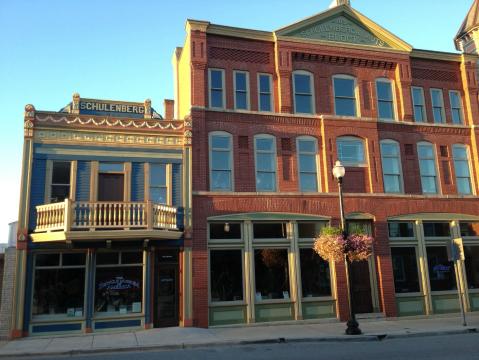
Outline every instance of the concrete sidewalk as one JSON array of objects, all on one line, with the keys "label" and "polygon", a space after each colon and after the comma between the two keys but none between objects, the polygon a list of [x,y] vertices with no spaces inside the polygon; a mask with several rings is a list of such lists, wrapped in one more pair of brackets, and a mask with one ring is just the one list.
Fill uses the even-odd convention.
[{"label": "concrete sidewalk", "polygon": [[259,325],[203,329],[195,328],[171,328],[112,333],[99,333],[74,336],[40,337],[33,337],[7,342],[0,344],[0,358],[5,358],[13,356],[35,356],[77,354],[124,351],[174,349],[213,346],[227,346],[247,344],[280,342],[335,341],[376,341],[388,338],[414,336],[425,336],[472,332],[479,331],[479,313],[467,315],[468,327],[462,326],[462,320],[459,314],[418,318],[384,319],[360,319],[360,326],[364,334],[359,336],[344,336],[345,323],[331,322],[314,323],[305,321],[300,323]]}]

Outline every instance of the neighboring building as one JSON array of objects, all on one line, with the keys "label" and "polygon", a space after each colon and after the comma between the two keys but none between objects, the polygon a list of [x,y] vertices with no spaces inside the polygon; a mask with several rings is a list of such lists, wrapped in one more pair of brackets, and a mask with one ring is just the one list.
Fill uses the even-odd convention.
[{"label": "neighboring building", "polygon": [[[348,1],[339,1],[331,9],[273,32],[236,28],[192,20],[187,20],[185,45],[174,54],[176,119],[190,118],[193,126],[193,167],[192,174],[193,218],[192,240],[185,240],[185,247],[192,247],[192,325],[202,327],[225,324],[327,318],[346,319],[348,312],[345,272],[343,263],[330,266],[311,251],[313,240],[322,226],[339,223],[337,184],[331,173],[335,160],[340,159],[348,168],[344,179],[346,212],[349,225],[359,225],[375,236],[374,254],[370,260],[353,266],[353,292],[356,312],[382,314],[388,317],[453,312],[459,311],[454,268],[448,260],[446,244],[447,239],[462,237],[465,245],[466,260],[458,275],[466,289],[468,311],[479,310],[479,161],[478,149],[479,121],[477,66],[478,56],[473,53],[456,54],[415,49],[351,7]],[[478,27],[477,16],[467,23],[460,36]]]},{"label": "neighboring building", "polygon": [[15,284],[16,254],[16,246],[17,222],[11,222],[9,226],[8,242],[5,244],[0,244],[0,339],[10,338],[11,333],[11,326],[13,303],[13,291]]},{"label": "neighboring building", "polygon": [[181,185],[190,181],[189,122],[173,120],[173,103],[165,100],[165,120],[151,108],[151,102],[138,103],[85,99],[74,93],[72,102],[59,112],[38,111],[31,105],[26,105],[24,124],[24,152],[17,238],[17,264],[11,337],[62,332],[88,332],[121,328],[146,328],[184,324],[186,311],[181,307],[189,293],[182,288],[188,284],[181,276],[189,266],[189,253],[183,243],[183,228],[189,221],[189,190]]}]

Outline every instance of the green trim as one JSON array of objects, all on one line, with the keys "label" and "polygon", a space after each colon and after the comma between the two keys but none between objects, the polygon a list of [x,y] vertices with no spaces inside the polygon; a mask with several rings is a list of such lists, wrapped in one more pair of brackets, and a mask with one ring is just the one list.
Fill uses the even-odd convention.
[{"label": "green trim", "polygon": [[256,322],[264,322],[281,321],[294,320],[294,313],[293,304],[289,303],[283,304],[255,304],[255,314]]},{"label": "green trim", "polygon": [[469,295],[469,299],[471,310],[472,311],[479,311],[479,294],[477,293],[470,293]]},{"label": "green trim", "polygon": [[237,324],[242,324],[246,323],[246,306],[236,306],[214,307],[209,307],[209,325],[212,326],[224,325]]},{"label": "green trim", "polygon": [[479,221],[479,216],[465,214],[445,213],[418,213],[414,214],[410,214],[395,216],[388,217],[388,221],[414,221],[416,220],[429,221]]},{"label": "green trim", "polygon": [[297,214],[291,213],[277,213],[258,212],[254,213],[248,213],[234,214],[210,217],[206,220],[211,221],[227,221],[231,222],[236,221],[290,221],[294,220],[299,221],[330,221],[331,217],[310,215]]},{"label": "green trim", "polygon": [[413,297],[396,297],[396,303],[398,312],[398,316],[404,316],[425,315],[425,305],[423,296],[415,296]]},{"label": "green trim", "polygon": [[460,312],[460,306],[457,292],[456,294],[436,295],[432,295],[432,300],[433,310],[435,314],[451,313]]},{"label": "green trim", "polygon": [[355,212],[351,212],[353,213],[349,213],[345,216],[347,220],[375,220],[375,216],[369,213]]},{"label": "green trim", "polygon": [[302,302],[302,309],[303,319],[312,319],[331,318],[336,318],[335,303],[337,303],[333,300],[327,300],[329,301],[307,302]]}]

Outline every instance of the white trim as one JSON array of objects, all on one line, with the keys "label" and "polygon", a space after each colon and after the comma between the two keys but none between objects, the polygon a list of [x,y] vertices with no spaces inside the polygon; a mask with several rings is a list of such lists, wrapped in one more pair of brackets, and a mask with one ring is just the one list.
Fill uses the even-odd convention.
[{"label": "white trim", "polygon": [[[359,96],[359,90],[356,77],[350,75],[344,74],[336,74],[332,76],[333,94],[333,99],[334,115],[339,116],[347,116],[345,115],[339,115],[337,114],[336,103],[336,99],[335,78],[340,79],[353,80],[353,87],[355,107],[355,114],[352,116],[348,116],[351,117],[357,117],[357,118],[361,117],[360,105]],[[352,99],[348,97],[347,99]],[[346,97],[342,97],[340,98],[344,98]]]},{"label": "white trim", "polygon": [[[316,114],[315,103],[315,97],[314,78],[314,74],[308,71],[304,70],[296,70],[292,72],[293,97],[294,113],[297,114],[307,114],[312,115]],[[305,93],[301,93],[301,95],[309,95],[310,97],[311,112],[305,112],[307,113],[299,112],[297,111],[296,106],[296,95],[295,76],[296,74],[309,76],[310,87],[311,93],[309,94]]]},{"label": "white trim", "polygon": [[[213,131],[208,134],[208,150],[209,172],[209,187],[210,191],[234,191],[235,186],[234,181],[234,167],[233,148],[234,150],[233,141],[233,137],[230,133],[222,131]],[[224,152],[228,151],[229,153],[230,167],[229,172],[230,170],[230,183],[231,185],[229,190],[223,189],[216,190],[212,188],[212,170],[213,172],[212,165],[212,150],[213,152],[212,143],[212,139],[214,136],[225,137],[229,139],[229,149],[227,150],[223,149],[219,150]]]},{"label": "white trim", "polygon": [[[439,176],[440,176],[439,172],[438,159],[436,145],[426,141],[422,141],[417,143],[416,148],[418,157],[419,173],[421,180],[421,190],[423,194],[442,194],[441,182]],[[435,175],[436,193],[425,193],[424,190],[422,182],[421,168],[420,163],[421,160],[432,160],[434,161],[435,169]],[[430,146],[432,150],[434,159],[429,158],[425,158],[421,159],[419,152],[419,146]]]},{"label": "white trim", "polygon": [[[452,156],[454,169],[454,173],[456,182],[456,190],[459,195],[476,195],[475,187],[474,184],[472,167],[470,150],[468,145],[464,144],[457,143],[452,145]],[[461,148],[465,150],[467,158],[465,159],[458,159],[458,161],[467,161],[468,167],[469,177],[469,181],[471,192],[472,193],[468,194],[459,193],[457,186],[457,180],[458,178],[456,168],[456,159],[454,155],[454,148]]]},{"label": "white trim", "polygon": [[[248,71],[238,70],[234,70],[233,73],[233,87],[234,109],[237,110],[244,110],[249,111],[251,107],[250,106],[250,78],[249,73]],[[237,100],[236,96],[237,94],[236,75],[238,74],[245,74],[246,90],[245,88],[246,102],[246,109],[239,109],[237,106]]]},{"label": "white trim", "polygon": [[[384,162],[384,158],[382,148],[381,149],[382,144],[393,144],[396,146],[397,152],[397,157],[395,157],[396,160],[397,159],[399,167],[399,185],[400,187],[399,192],[395,192],[393,193],[399,194],[403,194],[404,192],[404,182],[402,166],[401,155],[400,145],[397,141],[390,139],[385,139],[380,141],[381,164],[382,169],[383,181],[384,193],[389,193],[390,192],[386,192],[385,181]],[[392,158],[394,157],[389,156],[386,158]]]},{"label": "white trim", "polygon": [[[464,125],[465,120],[464,115],[464,110],[462,97],[460,91],[454,90],[449,90],[449,96],[451,115],[451,123],[455,125]],[[457,109],[458,108],[453,108],[452,99],[451,94],[456,94],[458,98],[459,104],[460,123],[455,123],[454,120],[453,113],[453,109]]]},{"label": "white trim", "polygon": [[[413,114],[414,122],[419,123],[427,123],[427,116],[426,105],[425,101],[424,88],[419,86],[411,86],[411,94],[413,109]],[[415,107],[416,105],[414,101],[414,91],[415,89],[420,91],[422,99],[422,104],[417,104],[417,106],[422,106],[422,110],[423,118],[421,121],[417,120],[415,114]]]},{"label": "white trim", "polygon": [[[343,165],[351,167],[367,167],[369,162],[368,159],[366,152],[365,140],[359,137],[353,136],[340,136],[336,138],[336,144],[337,158],[342,161]],[[363,161],[361,162],[353,162],[341,159],[339,147],[339,143],[340,141],[347,142],[360,142],[362,143],[363,151]]]},{"label": "white trim", "polygon": [[[226,104],[225,77],[225,71],[224,69],[216,68],[209,68],[208,71],[208,107],[214,109],[224,109],[226,108]],[[213,107],[211,104],[211,90],[212,92],[211,83],[212,83],[211,79],[211,75],[212,71],[220,71],[222,75],[222,107]]]},{"label": "white trim", "polygon": [[[273,78],[272,74],[266,73],[259,73],[261,72],[257,73],[257,99],[258,97],[257,111],[263,113],[274,113],[274,109],[275,109],[274,105],[273,82]],[[267,76],[269,80],[269,85],[270,107],[270,111],[261,110],[261,94],[267,94],[261,92],[260,83],[260,77],[262,76]]]},{"label": "white trim", "polygon": [[[377,117],[379,120],[388,121],[397,121],[398,117],[397,111],[397,107],[395,83],[393,80],[386,78],[381,77],[375,80],[376,100],[377,113]],[[378,83],[382,83],[389,84],[390,86],[391,96],[392,114],[393,118],[384,118],[380,117],[379,111],[379,101],[380,103],[378,88]],[[384,102],[390,102],[387,100],[380,100]]]},{"label": "white trim", "polygon": [[[296,151],[298,182],[298,190],[302,192],[320,192],[320,182],[318,162],[318,143],[316,138],[312,136],[298,136],[296,139]],[[301,155],[310,155],[314,156],[315,162],[316,186],[316,191],[305,191],[301,189],[301,168],[300,170],[301,164],[300,159]],[[314,144],[314,152],[301,152],[299,145],[300,141],[312,141]]]},{"label": "white trim", "polygon": [[[276,137],[272,135],[268,134],[258,134],[254,136],[254,149],[255,171],[255,189],[257,186],[258,167],[257,160],[257,154],[258,152],[256,144],[256,139],[272,139],[272,148],[273,162],[274,184],[274,189],[270,191],[266,190],[262,190],[262,192],[278,192],[277,165],[277,152]],[[265,153],[270,153],[272,152],[266,151],[262,151]]]},{"label": "white trim", "polygon": [[[431,106],[433,118],[433,122],[437,124],[443,124],[447,122],[446,119],[445,106],[444,101],[443,90],[439,88],[430,88]],[[440,93],[441,106],[442,120],[441,122],[437,122],[434,116],[434,108],[435,108],[434,104],[434,100],[433,93],[436,92],[436,91]]]}]

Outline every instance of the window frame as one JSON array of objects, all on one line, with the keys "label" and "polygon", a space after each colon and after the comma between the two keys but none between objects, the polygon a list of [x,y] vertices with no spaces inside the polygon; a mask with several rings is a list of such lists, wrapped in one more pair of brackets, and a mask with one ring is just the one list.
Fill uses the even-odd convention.
[{"label": "window frame", "polygon": [[[254,150],[255,172],[255,188],[256,192],[278,192],[277,163],[277,148],[276,137],[272,135],[268,134],[258,134],[254,136]],[[256,143],[257,139],[272,139],[272,146],[273,150],[272,153],[264,150],[259,150],[260,153],[271,153],[273,156],[273,165],[274,181],[273,186],[274,184],[274,190],[258,190],[257,188],[258,164],[257,160],[258,156],[258,151]],[[265,172],[264,170],[260,172]]]},{"label": "window frame", "polygon": [[[391,139],[385,139],[380,141],[381,164],[383,177],[383,181],[384,193],[404,194],[404,182],[402,165],[401,154],[401,149],[400,144],[398,141]],[[397,153],[398,153],[397,157],[393,157],[398,160],[399,168],[399,174],[385,174],[384,165],[383,167],[384,161],[384,157],[382,149],[382,144],[394,144],[397,148]],[[399,192],[386,192],[385,179],[385,175],[392,175],[399,176]],[[394,158],[391,156],[388,156],[385,158]]]},{"label": "window frame", "polygon": [[[233,95],[234,101],[234,109],[238,111],[249,111],[250,109],[250,76],[249,71],[243,70],[234,70],[233,73],[233,87],[234,97]],[[243,90],[238,90],[237,87],[237,82],[236,75],[238,74],[244,74],[245,76],[246,88],[243,92]],[[246,97],[246,108],[238,108],[237,103],[237,93],[239,92],[244,93]]]},{"label": "window frame", "polygon": [[[273,85],[273,78],[272,74],[259,72],[258,74],[257,72],[257,81],[258,103],[258,112],[273,113],[274,111],[274,106]],[[263,110],[261,110],[261,95],[269,95],[270,99],[270,107],[271,107],[269,111]],[[267,93],[261,92],[260,81],[260,80],[262,76],[264,76],[268,77],[269,85],[269,93]]]},{"label": "window frame", "polygon": [[[293,97],[294,113],[297,114],[312,115],[316,114],[315,98],[314,75],[313,73],[305,70],[296,70],[292,72]],[[299,93],[299,95],[306,95],[310,96],[310,98],[311,112],[297,112],[296,91],[295,74],[301,75],[305,75],[309,76],[309,78],[311,93],[309,94],[303,93]]]},{"label": "window frame", "polygon": [[[336,138],[336,147],[338,161],[339,159],[345,167],[367,167],[369,162],[368,157],[366,152],[365,139],[359,137],[353,136],[340,136]],[[343,141],[348,142],[358,141],[362,143],[363,149],[363,161],[360,163],[354,163],[350,161],[346,161],[341,159],[339,148],[339,141]]]},{"label": "window frame", "polygon": [[[445,124],[446,122],[445,104],[444,99],[443,89],[437,88],[430,88],[431,104],[432,113],[433,117],[433,122],[436,124]],[[440,122],[437,121],[434,114],[434,109],[439,107],[435,106],[434,105],[434,98],[433,93],[437,91],[439,94],[440,92],[441,108],[441,114],[442,118]]]},{"label": "window frame", "polygon": [[[421,181],[421,189],[423,195],[440,195],[442,192],[441,185],[438,162],[437,150],[435,144],[425,141],[417,142],[416,149],[418,156],[419,173]],[[435,172],[435,180],[436,192],[434,193],[424,192],[424,188],[422,182],[423,175],[421,173],[421,160],[433,160]],[[434,158],[421,158],[420,156],[419,147],[424,145],[429,145],[432,149]],[[430,175],[425,177],[431,177]]]},{"label": "window frame", "polygon": [[[233,151],[234,147],[233,140],[233,134],[223,131],[213,131],[208,134],[208,141],[209,175],[209,190],[217,192],[233,192],[235,187],[234,180],[234,158]],[[212,179],[213,179],[213,163],[213,156],[212,158],[213,151],[219,151],[224,152],[229,151],[230,170],[230,185],[231,185],[229,190],[222,189],[218,190],[213,189],[212,185],[213,183]],[[229,138],[230,142],[230,146],[228,150],[220,149],[215,150],[212,146],[212,140],[214,136],[220,136]],[[229,171],[227,170],[216,170],[219,171]]]},{"label": "window frame", "polygon": [[[172,205],[172,164],[166,163],[149,163],[148,166],[148,199],[151,200],[151,188],[166,188],[166,201],[165,205]],[[160,165],[165,165],[165,186],[153,186],[151,180],[151,176],[152,172],[151,170],[152,166],[157,166]]]},{"label": "window frame", "polygon": [[[208,68],[208,107],[212,109],[226,109],[226,100],[225,81],[225,69],[217,68]],[[213,71],[217,71],[221,72],[222,76],[222,105],[223,106],[219,107],[212,106],[212,90],[219,90],[219,88],[212,88],[212,73]]]},{"label": "window frame", "polygon": [[[300,136],[296,138],[296,150],[297,155],[296,157],[297,161],[298,183],[298,187],[300,192],[320,192],[320,186],[318,166],[318,143],[316,138],[312,136],[308,136],[304,135],[305,136]],[[301,155],[305,155],[314,156],[315,164],[315,178],[316,190],[312,191],[305,191],[301,189],[301,174],[314,174],[311,172],[301,171],[301,160],[300,162]],[[311,152],[300,151],[299,143],[302,141],[311,141],[314,143],[314,147],[315,151]]]},{"label": "window frame", "polygon": [[416,238],[393,238],[396,240],[405,239],[409,240],[413,240],[413,242],[409,242],[404,243],[396,242],[390,244],[391,256],[391,261],[393,261],[392,248],[410,248],[414,249],[417,269],[417,273],[419,286],[419,292],[396,292],[396,285],[394,275],[394,264],[393,267],[393,282],[395,294],[395,298],[402,298],[424,296],[425,292],[424,285],[422,279],[423,275],[421,265],[421,257],[419,251],[420,246],[418,243]]},{"label": "window frame", "polygon": [[[377,118],[382,121],[392,122],[393,121],[397,121],[398,115],[397,117],[397,112],[395,92],[395,84],[393,80],[386,78],[378,78],[375,80],[376,94],[377,117]],[[379,95],[378,87],[378,83],[384,83],[389,84],[391,91],[391,100],[380,100]],[[384,118],[380,116],[380,105],[379,107],[380,102],[386,102],[391,103],[392,111],[392,118]]]},{"label": "window frame", "polygon": [[[75,197],[74,196],[76,189],[73,189],[72,184],[73,186],[73,181],[72,181],[75,176],[74,171],[73,161],[65,160],[47,160],[47,168],[45,185],[44,198],[44,204],[52,204],[52,186],[69,186],[69,193],[67,198],[71,199]],[[70,167],[70,173],[69,177],[70,179],[69,184],[64,184],[56,183],[58,184],[53,183],[53,175],[54,163],[69,163]]]},{"label": "window frame", "polygon": [[[449,90],[450,112],[451,110],[451,123],[455,125],[464,125],[464,119],[463,102],[461,93],[457,90]],[[457,95],[459,103],[459,108],[455,107],[453,107],[452,98],[452,94],[453,94]],[[459,112],[460,122],[455,122],[453,113],[454,114],[453,110],[458,110]]]},{"label": "window frame", "polygon": [[[413,114],[414,122],[421,123],[426,123],[428,122],[427,117],[426,105],[425,100],[424,88],[420,86],[412,86],[411,89],[411,94],[413,109]],[[414,101],[414,90],[420,90],[422,100],[422,104],[416,104]],[[421,120],[416,119],[415,107],[417,106],[421,106],[422,110],[423,119]]]},{"label": "window frame", "polygon": [[[357,78],[351,75],[343,74],[336,74],[332,76],[333,94],[333,101],[334,115],[337,116],[353,117],[358,118],[356,117],[361,117],[361,113],[359,103],[359,91],[357,83]],[[337,98],[336,94],[335,79],[343,79],[352,80],[353,82],[354,104],[355,114],[351,116],[351,115],[337,115],[336,97]],[[342,96],[338,98],[345,99],[351,99],[353,98],[347,97]]]},{"label": "window frame", "polygon": [[[468,195],[475,195],[475,189],[473,180],[473,176],[471,158],[470,150],[468,145],[459,143],[457,143],[452,145],[452,155],[456,185],[456,190],[458,194],[467,196]],[[456,169],[456,160],[459,161],[466,161],[468,166],[469,178],[468,176],[469,181],[469,185],[471,190],[471,192],[467,194],[465,193],[460,193],[458,187],[457,188],[458,181],[458,177]],[[462,159],[457,159],[454,155],[454,149],[456,148],[461,148],[465,150],[467,158],[466,159],[460,158]],[[460,177],[461,179],[465,179],[465,177]]]}]

